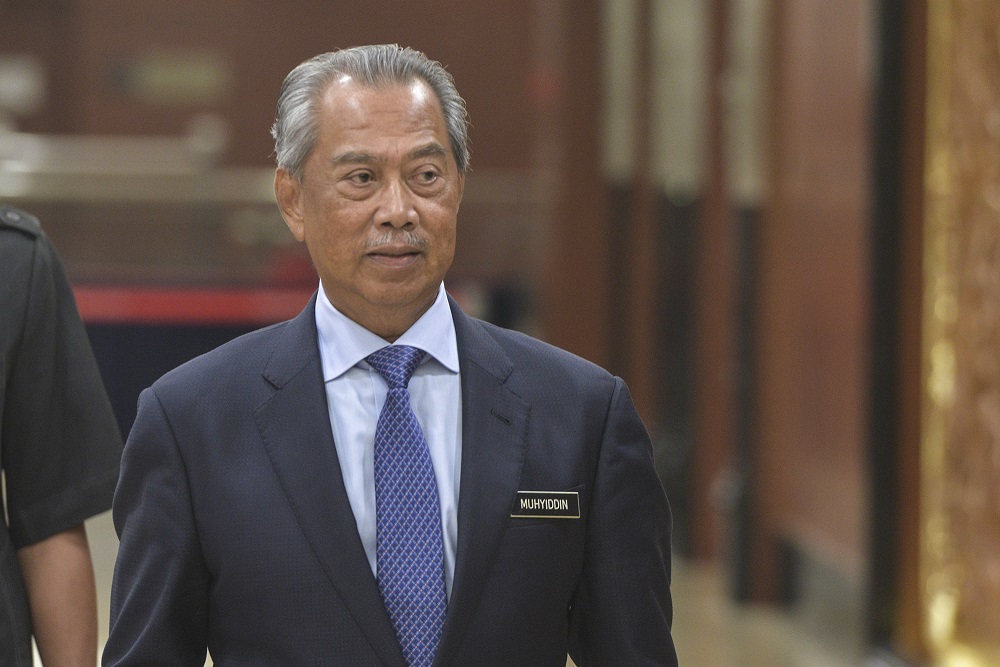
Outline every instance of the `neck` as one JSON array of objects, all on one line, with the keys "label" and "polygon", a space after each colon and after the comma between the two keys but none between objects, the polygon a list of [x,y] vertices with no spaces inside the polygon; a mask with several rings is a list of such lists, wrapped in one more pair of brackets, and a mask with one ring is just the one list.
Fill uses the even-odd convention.
[{"label": "neck", "polygon": [[360,309],[345,308],[331,299],[331,304],[345,316],[364,328],[392,344],[408,330],[430,309],[437,297],[437,291],[432,298],[415,306],[411,304],[396,308],[383,306]]}]

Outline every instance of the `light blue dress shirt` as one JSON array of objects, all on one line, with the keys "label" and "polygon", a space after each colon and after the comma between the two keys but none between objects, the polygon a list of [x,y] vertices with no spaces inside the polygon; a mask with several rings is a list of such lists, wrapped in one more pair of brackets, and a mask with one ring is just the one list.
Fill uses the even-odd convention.
[{"label": "light blue dress shirt", "polygon": [[[347,494],[372,571],[376,573],[376,525],[374,471],[374,438],[377,419],[384,404],[388,389],[385,380],[364,361],[365,357],[390,343],[341,314],[329,301],[320,283],[315,313],[325,388],[334,441]],[[442,284],[435,302],[394,344],[414,346],[428,352],[408,384],[412,405],[428,445],[436,479],[442,518],[446,587],[450,597],[453,582],[457,541],[457,517],[461,462],[461,390],[456,336],[451,310]]]}]

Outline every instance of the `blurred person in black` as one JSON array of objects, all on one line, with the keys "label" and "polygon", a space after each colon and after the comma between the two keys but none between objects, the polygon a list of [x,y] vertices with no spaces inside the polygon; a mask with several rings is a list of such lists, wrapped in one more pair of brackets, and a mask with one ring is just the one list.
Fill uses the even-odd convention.
[{"label": "blurred person in black", "polygon": [[4,505],[7,522],[0,522],[0,666],[32,666],[31,639],[33,635],[45,665],[95,665],[97,657],[97,613],[95,579],[83,520],[110,508],[122,449],[121,437],[65,273],[55,250],[34,217],[8,206],[0,207],[0,457],[5,482]]}]

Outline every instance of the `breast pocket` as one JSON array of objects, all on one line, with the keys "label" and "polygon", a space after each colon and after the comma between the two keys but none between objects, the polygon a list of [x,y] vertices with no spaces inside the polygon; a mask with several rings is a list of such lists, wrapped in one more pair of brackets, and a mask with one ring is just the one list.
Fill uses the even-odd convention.
[{"label": "breast pocket", "polygon": [[496,555],[495,571],[504,573],[505,591],[518,590],[536,602],[544,598],[564,610],[580,576],[585,548],[585,487],[581,485],[556,492],[536,489],[523,489],[526,493],[516,493],[504,535]]}]

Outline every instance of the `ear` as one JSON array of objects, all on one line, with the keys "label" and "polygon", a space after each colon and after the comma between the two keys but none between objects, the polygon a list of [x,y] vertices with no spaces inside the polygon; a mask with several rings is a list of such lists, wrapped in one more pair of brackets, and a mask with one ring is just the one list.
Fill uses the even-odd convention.
[{"label": "ear", "polygon": [[285,169],[278,167],[275,174],[274,188],[277,204],[286,224],[296,239],[300,242],[304,240],[304,216],[302,208],[302,199],[301,184],[299,180]]}]

